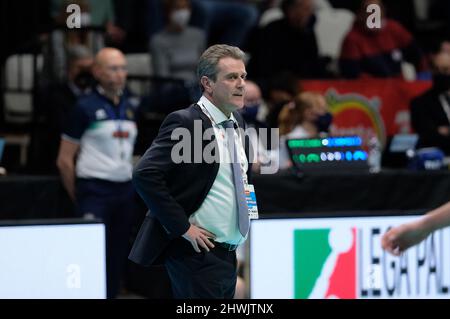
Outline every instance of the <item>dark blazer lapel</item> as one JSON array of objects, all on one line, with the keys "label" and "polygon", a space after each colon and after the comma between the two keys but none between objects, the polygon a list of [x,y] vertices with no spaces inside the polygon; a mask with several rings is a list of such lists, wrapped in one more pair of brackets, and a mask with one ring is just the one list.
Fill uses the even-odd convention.
[{"label": "dark blazer lapel", "polygon": [[[202,121],[203,134],[206,130],[213,129],[213,127],[211,121],[208,116],[204,113],[198,104],[194,104],[193,107],[194,110]],[[202,145],[203,145],[202,149],[204,150],[207,145],[211,143],[215,144],[214,145],[214,149],[218,152],[219,152],[219,150],[215,136],[216,135],[212,135],[210,140],[203,140],[203,137],[202,140]],[[216,170],[218,170],[219,165],[219,160],[220,158],[218,153],[216,156],[216,163],[217,165]]]},{"label": "dark blazer lapel", "polygon": [[194,110],[198,113],[199,116],[202,120],[202,125],[204,130],[206,130],[212,128],[212,124],[211,121],[205,113],[203,112],[198,104],[194,104],[193,106]]}]

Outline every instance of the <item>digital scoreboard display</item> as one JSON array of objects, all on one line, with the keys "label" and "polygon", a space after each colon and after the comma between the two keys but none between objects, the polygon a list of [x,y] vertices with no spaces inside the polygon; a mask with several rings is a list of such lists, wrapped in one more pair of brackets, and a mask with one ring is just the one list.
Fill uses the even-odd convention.
[{"label": "digital scoreboard display", "polygon": [[290,139],[286,141],[290,158],[296,168],[303,172],[313,172],[334,171],[349,170],[368,171],[368,154],[362,147],[362,139],[358,136],[343,136],[339,137],[314,138],[302,139]]}]

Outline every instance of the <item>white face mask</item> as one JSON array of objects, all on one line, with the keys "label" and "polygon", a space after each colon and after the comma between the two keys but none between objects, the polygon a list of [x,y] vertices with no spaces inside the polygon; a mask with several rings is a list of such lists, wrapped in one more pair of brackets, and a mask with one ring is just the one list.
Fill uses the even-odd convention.
[{"label": "white face mask", "polygon": [[170,18],[172,23],[182,28],[185,28],[190,20],[191,12],[189,9],[179,9],[181,10],[176,10],[172,12]]}]

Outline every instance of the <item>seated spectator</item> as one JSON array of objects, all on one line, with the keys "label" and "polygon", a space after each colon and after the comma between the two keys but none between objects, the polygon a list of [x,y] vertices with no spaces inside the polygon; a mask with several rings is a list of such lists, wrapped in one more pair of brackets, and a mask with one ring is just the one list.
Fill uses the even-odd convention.
[{"label": "seated spectator", "polygon": [[318,131],[319,135],[324,136],[328,135],[333,118],[333,116],[329,110],[328,105],[328,104],[325,97],[324,96],[320,94],[315,95],[316,99],[315,108],[317,116],[317,118],[315,122],[315,125]]},{"label": "seated spectator", "polygon": [[153,69],[156,76],[163,77],[179,78],[189,83],[197,83],[196,74],[196,68],[197,62],[206,45],[205,34],[202,30],[194,27],[188,26],[191,14],[191,5],[190,0],[164,0],[165,15],[167,19],[167,23],[164,29],[153,36],[150,42],[150,52],[152,56]]},{"label": "seated spectator", "polygon": [[91,92],[91,88],[94,83],[94,79],[91,72],[94,60],[93,56],[90,50],[86,47],[77,45],[68,49],[67,74],[67,81],[63,83],[53,85],[47,88],[41,93],[42,97],[39,106],[39,112],[40,124],[36,127],[36,131],[33,137],[31,151],[31,163],[29,164],[35,173],[57,174],[56,160],[60,142],[60,137],[67,124],[69,115],[75,106],[78,98]]},{"label": "seated spectator", "polygon": [[[237,46],[242,46],[252,28],[256,26],[259,15],[258,10],[251,0],[192,0],[192,17],[189,25],[199,28],[204,31],[208,44],[221,43]],[[146,0],[147,4],[147,32],[150,37],[164,28],[163,9],[162,0]]]},{"label": "seated spectator", "polygon": [[297,78],[318,78],[326,76],[325,69],[325,65],[319,57],[316,37],[314,31],[314,26],[316,19],[314,12],[314,0],[283,0],[281,5],[284,15],[282,19],[274,21],[263,28],[258,30],[249,45],[250,59],[248,67],[249,73],[265,87],[264,81],[286,71],[292,72]]},{"label": "seated spectator", "polygon": [[[267,150],[272,148],[270,144],[272,139],[271,133],[265,122],[265,118],[268,110],[265,102],[262,97],[261,90],[255,82],[248,80],[247,79],[246,84],[244,100],[244,107],[239,111],[247,124],[249,128],[253,128],[256,130],[248,130],[252,149],[256,153],[251,153],[256,155],[256,160],[252,166],[252,171],[256,173],[260,173],[260,167],[261,163],[266,164],[269,160],[269,155]],[[267,129],[265,130],[259,130],[261,129]]]},{"label": "seated spectator", "polygon": [[[343,76],[347,78],[358,78],[363,76],[382,77],[396,77],[402,75],[402,65],[407,62],[413,65],[416,73],[422,72],[426,71],[426,60],[411,34],[401,25],[397,22],[386,17],[384,7],[381,0],[364,0],[361,5],[357,14],[355,22],[352,28],[345,38],[342,46],[340,58],[340,71]],[[381,28],[369,28],[366,21],[371,13],[366,12],[367,7],[373,4],[380,6],[381,12]]]},{"label": "seated spectator", "polygon": [[248,125],[257,128],[262,127],[266,127],[265,123],[265,118],[268,112],[266,103],[263,99],[260,87],[253,81],[247,80],[246,83],[244,103],[244,108],[239,110]]},{"label": "seated spectator", "polygon": [[161,112],[166,114],[197,101],[201,94],[198,83],[196,73],[196,67],[198,60],[206,45],[205,35],[203,31],[194,27],[188,26],[191,14],[191,4],[190,0],[165,0],[163,4],[166,20],[167,22],[163,30],[155,34],[150,40],[150,51],[152,59],[154,73],[157,78],[154,82],[149,96],[145,97],[143,101],[143,106],[149,110]]},{"label": "seated spectator", "polygon": [[[83,26],[88,27],[104,27],[108,39],[114,43],[121,43],[126,35],[124,31],[116,25],[115,20],[114,4],[113,0],[104,0],[100,1],[92,0],[52,0],[52,15],[58,25],[65,26],[68,14],[66,9],[69,4],[76,4],[80,6],[82,13],[81,21]],[[75,32],[70,35],[76,34],[78,38],[77,41],[81,40],[83,33],[79,32]]]},{"label": "seated spectator", "polygon": [[289,158],[286,142],[288,139],[317,137],[319,135],[319,131],[316,125],[316,122],[319,117],[319,111],[321,107],[318,105],[320,100],[318,93],[308,92],[303,92],[296,96],[293,102],[286,104],[281,111],[279,117],[280,140],[279,153],[280,162],[279,165],[280,169],[284,169],[290,167],[292,164]]},{"label": "seated spectator", "polygon": [[437,52],[432,53],[431,60],[433,76],[433,85],[431,89],[411,101],[410,107],[412,128],[416,131],[419,136],[418,148],[429,147],[439,147],[446,155],[450,155],[450,54],[449,50],[450,42],[444,41]]},{"label": "seated spectator", "polygon": [[[80,45],[88,47],[91,51],[94,54],[104,47],[106,42],[111,42],[111,44],[120,44],[124,39],[126,35],[125,31],[115,24],[114,8],[114,4],[112,0],[104,0],[100,1],[90,0],[51,0],[51,6],[50,10],[54,25],[56,29],[52,31],[49,37],[48,46],[45,50],[44,72],[46,76],[43,85],[65,82],[67,72],[67,51],[71,46]],[[68,29],[66,24],[68,16],[72,13],[67,13],[67,7],[71,4],[75,4],[80,7],[81,15],[81,28]]]},{"label": "seated spectator", "polygon": [[273,128],[278,127],[278,117],[283,106],[293,100],[295,96],[299,93],[299,85],[298,80],[295,75],[288,71],[279,74],[271,78],[267,82],[267,86],[262,88],[263,94],[265,98],[267,104],[268,110],[265,123],[267,123],[268,127]]},{"label": "seated spectator", "polygon": [[252,1],[244,0],[192,0],[194,10],[193,13],[192,25],[205,30],[208,41],[208,45],[215,43],[222,43],[235,46],[242,46],[252,28],[256,26],[259,17],[259,13]]}]

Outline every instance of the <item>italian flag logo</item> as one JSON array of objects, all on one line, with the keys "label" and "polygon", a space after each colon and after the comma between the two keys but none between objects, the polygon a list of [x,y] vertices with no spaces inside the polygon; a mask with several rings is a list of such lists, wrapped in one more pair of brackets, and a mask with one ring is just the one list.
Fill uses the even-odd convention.
[{"label": "italian flag logo", "polygon": [[356,228],[333,228],[329,229],[303,229],[294,231],[294,297],[297,299],[304,299],[311,298],[315,299],[324,298],[355,299],[357,297],[356,286],[356,280],[357,276],[356,269],[356,239],[357,233]]}]

